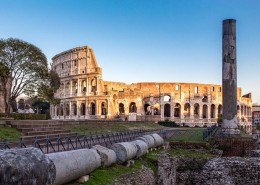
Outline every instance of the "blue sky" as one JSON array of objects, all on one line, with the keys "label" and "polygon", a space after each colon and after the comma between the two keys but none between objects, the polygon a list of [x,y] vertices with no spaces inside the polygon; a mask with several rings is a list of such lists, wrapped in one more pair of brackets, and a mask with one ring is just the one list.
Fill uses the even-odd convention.
[{"label": "blue sky", "polygon": [[253,102],[260,102],[260,87],[259,83],[260,63],[260,1],[256,0],[150,0],[36,0],[0,0],[0,38],[7,38],[11,37],[18,38],[34,44],[43,50],[50,62],[55,54],[74,47],[87,45],[93,48],[100,67],[103,67],[103,80],[116,81],[129,83],[140,82],[188,82],[221,84],[222,54],[222,19],[233,18],[237,20],[237,52],[238,74],[238,86],[243,87],[243,93],[253,92]]}]

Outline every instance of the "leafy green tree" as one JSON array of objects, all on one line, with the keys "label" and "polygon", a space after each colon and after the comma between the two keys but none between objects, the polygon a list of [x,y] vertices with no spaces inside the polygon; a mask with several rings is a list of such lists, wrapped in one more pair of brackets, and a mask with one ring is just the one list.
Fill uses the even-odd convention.
[{"label": "leafy green tree", "polygon": [[44,114],[45,114],[49,111],[50,107],[50,103],[46,101],[39,99],[33,99],[32,107],[37,110],[37,113]]},{"label": "leafy green tree", "polygon": [[[22,93],[32,96],[37,96],[38,94],[46,99],[50,99],[51,101],[55,101],[54,94],[57,89],[57,86],[59,86],[59,81],[52,82],[53,76],[58,75],[53,72],[48,70],[48,66],[46,57],[39,48],[31,44],[21,40],[17,39],[10,38],[5,40],[3,39],[0,40],[0,69],[1,79],[2,93],[4,97],[5,107],[5,111],[7,114],[10,113],[10,107],[19,95],[24,94]],[[52,89],[53,84],[51,83],[56,83]],[[15,107],[12,108],[15,109]]]}]

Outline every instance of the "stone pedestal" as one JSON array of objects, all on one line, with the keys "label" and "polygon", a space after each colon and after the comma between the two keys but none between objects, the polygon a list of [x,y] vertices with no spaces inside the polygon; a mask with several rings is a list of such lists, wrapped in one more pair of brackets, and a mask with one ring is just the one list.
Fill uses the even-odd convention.
[{"label": "stone pedestal", "polygon": [[222,130],[223,134],[229,135],[233,135],[240,134],[237,124],[237,75],[236,52],[236,20],[232,19],[228,19],[223,21],[222,54],[222,90],[223,112],[223,119]]}]

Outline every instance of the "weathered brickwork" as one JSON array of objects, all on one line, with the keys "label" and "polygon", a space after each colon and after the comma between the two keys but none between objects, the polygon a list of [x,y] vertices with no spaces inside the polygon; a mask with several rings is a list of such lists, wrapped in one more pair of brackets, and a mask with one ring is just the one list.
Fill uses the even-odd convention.
[{"label": "weathered brickwork", "polygon": [[[93,51],[90,47],[85,46],[72,49],[61,53],[53,57],[53,62],[52,67],[59,75],[61,79],[61,87],[55,96],[61,99],[60,105],[52,106],[51,113],[53,119],[98,119],[119,118],[131,120],[147,120],[151,121],[168,120],[173,120],[179,123],[188,123],[192,126],[197,124],[202,125],[206,124],[210,125],[217,122],[218,115],[222,113],[222,86],[213,84],[185,83],[164,83],[150,82],[127,84],[120,82],[103,81],[102,76],[102,69],[99,67]],[[237,99],[238,119],[242,121],[250,121],[252,104],[251,95],[242,96],[242,89],[237,87]]]}]

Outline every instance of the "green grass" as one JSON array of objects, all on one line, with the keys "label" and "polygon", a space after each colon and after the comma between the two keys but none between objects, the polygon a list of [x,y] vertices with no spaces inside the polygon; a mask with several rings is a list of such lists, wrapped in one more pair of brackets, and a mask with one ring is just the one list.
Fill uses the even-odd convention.
[{"label": "green grass", "polygon": [[168,140],[170,141],[187,142],[207,142],[207,140],[203,140],[203,130],[206,128],[190,128],[184,129],[185,128],[181,129],[178,130],[178,132],[176,128],[176,133]]},{"label": "green grass", "polygon": [[89,122],[84,124],[71,125],[67,125],[66,128],[70,130],[72,131],[70,132],[75,132],[81,134],[87,134],[97,132],[108,132],[123,131],[127,131],[137,129],[160,129],[165,128],[156,123],[148,123],[140,122],[134,123],[136,122],[131,123],[127,122],[128,123],[120,122],[114,122],[116,123],[107,122],[101,123],[103,122]]},{"label": "green grass", "polygon": [[[83,184],[86,185],[106,185],[111,184],[116,178],[124,176],[122,175],[128,174],[134,172],[138,170],[143,166],[147,167],[151,169],[157,174],[157,168],[158,170],[157,161],[158,159],[162,153],[167,153],[171,155],[171,156],[178,157],[199,158],[208,158],[215,157],[206,151],[193,150],[185,149],[177,149],[161,150],[163,149],[151,152],[150,152],[137,160],[135,160],[135,163],[129,167],[127,167],[123,165],[114,165],[110,167],[103,168],[99,168],[94,171],[90,174],[90,180],[87,182]],[[66,185],[79,185],[81,184],[76,182],[72,182],[70,183]]]},{"label": "green grass", "polygon": [[0,125],[0,142],[2,142],[6,139],[8,141],[14,141],[19,140],[20,136],[21,138],[21,133],[17,130],[14,128],[13,128],[6,126]]}]

